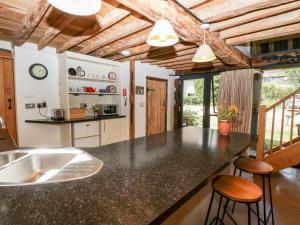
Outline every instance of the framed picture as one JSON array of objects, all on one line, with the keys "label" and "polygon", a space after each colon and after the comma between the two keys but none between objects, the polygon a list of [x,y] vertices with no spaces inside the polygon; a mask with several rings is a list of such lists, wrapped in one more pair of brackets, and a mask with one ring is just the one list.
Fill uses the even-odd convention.
[{"label": "framed picture", "polygon": [[135,90],[136,94],[137,95],[144,95],[144,87],[142,86],[136,86],[136,90],[135,88],[136,92]]}]

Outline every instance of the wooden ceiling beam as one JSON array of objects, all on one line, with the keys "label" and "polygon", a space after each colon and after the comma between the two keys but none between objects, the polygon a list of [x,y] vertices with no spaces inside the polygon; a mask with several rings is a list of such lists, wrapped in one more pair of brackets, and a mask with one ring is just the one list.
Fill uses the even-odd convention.
[{"label": "wooden ceiling beam", "polygon": [[213,1],[211,0],[187,0],[189,1],[183,0],[177,0],[177,2],[178,2],[184,6],[185,7],[189,9],[192,8],[202,5],[210,1]]},{"label": "wooden ceiling beam", "polygon": [[[176,3],[172,1],[168,1],[165,5],[165,12],[164,17],[170,21],[179,36],[184,40],[189,42],[198,43],[199,41],[203,41],[203,32],[200,28],[201,23],[197,19],[190,15],[182,8]],[[228,45],[222,40],[214,33],[208,31],[206,34],[207,39],[207,43],[210,44],[216,55],[224,61],[225,63],[230,64],[239,65],[245,67],[250,67],[250,61],[248,57],[237,49],[233,47]],[[161,12],[160,7],[156,7],[161,4],[160,0],[143,1],[137,0],[115,0],[133,10],[145,16],[151,20],[155,21],[161,17]]]},{"label": "wooden ceiling beam", "polygon": [[220,62],[210,62],[206,63],[189,63],[181,65],[175,66],[168,66],[165,68],[177,70],[179,69],[186,68],[195,68],[193,69],[203,68],[218,66],[223,66],[225,65]]},{"label": "wooden ceiling beam", "polygon": [[47,0],[33,0],[31,5],[27,13],[23,19],[21,24],[19,28],[18,28],[12,41],[13,45],[15,45],[19,46],[23,44],[29,39],[31,35],[42,19],[50,7],[50,5]]},{"label": "wooden ceiling beam", "polygon": [[221,31],[219,34],[221,39],[226,39],[256,32],[286,25],[300,22],[300,9],[299,9],[297,10],[296,10],[285,13],[275,16],[255,21],[245,24],[231,28]]},{"label": "wooden ceiling beam", "polygon": [[90,54],[97,57],[104,57],[114,53],[119,52],[125,49],[127,49],[141,45],[145,43],[150,32],[152,28],[151,27],[146,29],[145,29],[138,32],[133,35],[131,35],[118,41],[113,42],[99,49],[92,53]]},{"label": "wooden ceiling beam", "polygon": [[[192,65],[196,63],[193,63],[191,59],[186,59],[188,60],[183,60],[179,62],[173,62],[169,63],[157,64],[152,63],[150,64],[156,65],[160,67],[170,67],[174,66],[177,67],[175,66],[189,65],[187,64]],[[218,63],[223,64],[218,60],[216,60],[211,63],[216,64]]]},{"label": "wooden ceiling beam", "polygon": [[213,23],[225,20],[239,16],[244,15],[251,12],[272,7],[277,6],[291,2],[293,2],[296,0],[253,0],[249,1],[231,0],[215,0],[209,3],[193,9],[192,12],[196,15],[201,19],[209,23]]},{"label": "wooden ceiling beam", "polygon": [[85,54],[91,53],[92,52],[108,44],[121,39],[125,37],[133,34],[139,31],[149,27],[153,25],[152,24],[146,21],[140,20],[138,20],[127,24],[120,29],[120,28],[113,31],[108,35],[100,38],[96,41],[86,46],[80,50],[80,53]]},{"label": "wooden ceiling beam", "polygon": [[50,43],[52,39],[53,39],[66,27],[75,19],[75,18],[76,17],[69,14],[63,13],[53,24],[52,26],[48,28],[44,35],[40,40],[38,44],[38,49],[40,50],[46,47],[48,43]]},{"label": "wooden ceiling beam", "polygon": [[92,26],[86,29],[80,33],[75,37],[72,38],[68,41],[62,44],[62,46],[57,49],[57,52],[60,53],[70,49],[75,46],[97,35],[106,29],[112,26],[121,20],[130,15],[130,11],[124,10],[120,8],[116,8],[111,11],[103,17],[97,16],[97,22]]},{"label": "wooden ceiling beam", "polygon": [[218,31],[223,30],[234,27],[254,21],[256,21],[262,19],[280,14],[298,9],[300,8],[300,2],[296,0],[296,2],[289,3],[278,6],[265,9],[252,12],[236,17],[226,20],[221,21],[210,25],[210,31]]},{"label": "wooden ceiling beam", "polygon": [[289,25],[275,28],[262,31],[254,33],[244,35],[227,39],[226,38],[226,43],[230,44],[231,45],[238,45],[243,43],[261,40],[275,38],[275,37],[279,37],[283,35],[289,35],[296,34],[300,33],[300,23],[296,23],[296,24]]},{"label": "wooden ceiling beam", "polygon": [[[197,50],[189,50],[191,49],[195,49],[194,45],[185,45],[180,43],[172,46],[162,48],[158,48],[145,53],[139,54],[134,56],[126,57],[128,58],[124,58],[120,61],[136,60],[134,61],[140,60],[151,59],[155,61],[159,61],[164,59],[173,57],[180,56],[183,54],[190,53],[190,51],[196,52],[195,51]],[[182,52],[186,50],[188,52]]]}]

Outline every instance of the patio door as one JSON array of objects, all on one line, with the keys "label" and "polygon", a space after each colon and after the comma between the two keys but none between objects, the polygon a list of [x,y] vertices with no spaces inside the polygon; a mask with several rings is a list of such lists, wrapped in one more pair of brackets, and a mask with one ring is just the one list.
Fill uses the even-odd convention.
[{"label": "patio door", "polygon": [[217,129],[216,103],[217,96],[218,92],[218,87],[219,75],[195,75],[191,76],[183,76],[181,80],[181,94],[180,92],[181,105],[180,122],[181,126],[197,126],[207,128]]}]

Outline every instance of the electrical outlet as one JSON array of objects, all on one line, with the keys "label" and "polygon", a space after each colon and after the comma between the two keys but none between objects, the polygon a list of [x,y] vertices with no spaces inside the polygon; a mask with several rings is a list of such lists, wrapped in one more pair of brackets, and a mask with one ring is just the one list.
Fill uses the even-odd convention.
[{"label": "electrical outlet", "polygon": [[46,108],[47,106],[46,102],[41,102],[43,103],[37,103],[37,108]]},{"label": "electrical outlet", "polygon": [[35,103],[26,103],[25,106],[26,109],[30,109],[35,108]]},{"label": "electrical outlet", "polygon": [[80,108],[82,109],[86,109],[87,108],[87,104],[85,103],[80,103]]}]

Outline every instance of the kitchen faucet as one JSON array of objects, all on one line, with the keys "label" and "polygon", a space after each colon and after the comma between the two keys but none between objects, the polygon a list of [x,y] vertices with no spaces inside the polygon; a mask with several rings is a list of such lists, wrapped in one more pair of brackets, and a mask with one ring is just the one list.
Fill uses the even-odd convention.
[{"label": "kitchen faucet", "polygon": [[0,118],[0,128],[5,128],[5,123],[3,118],[1,116]]}]

